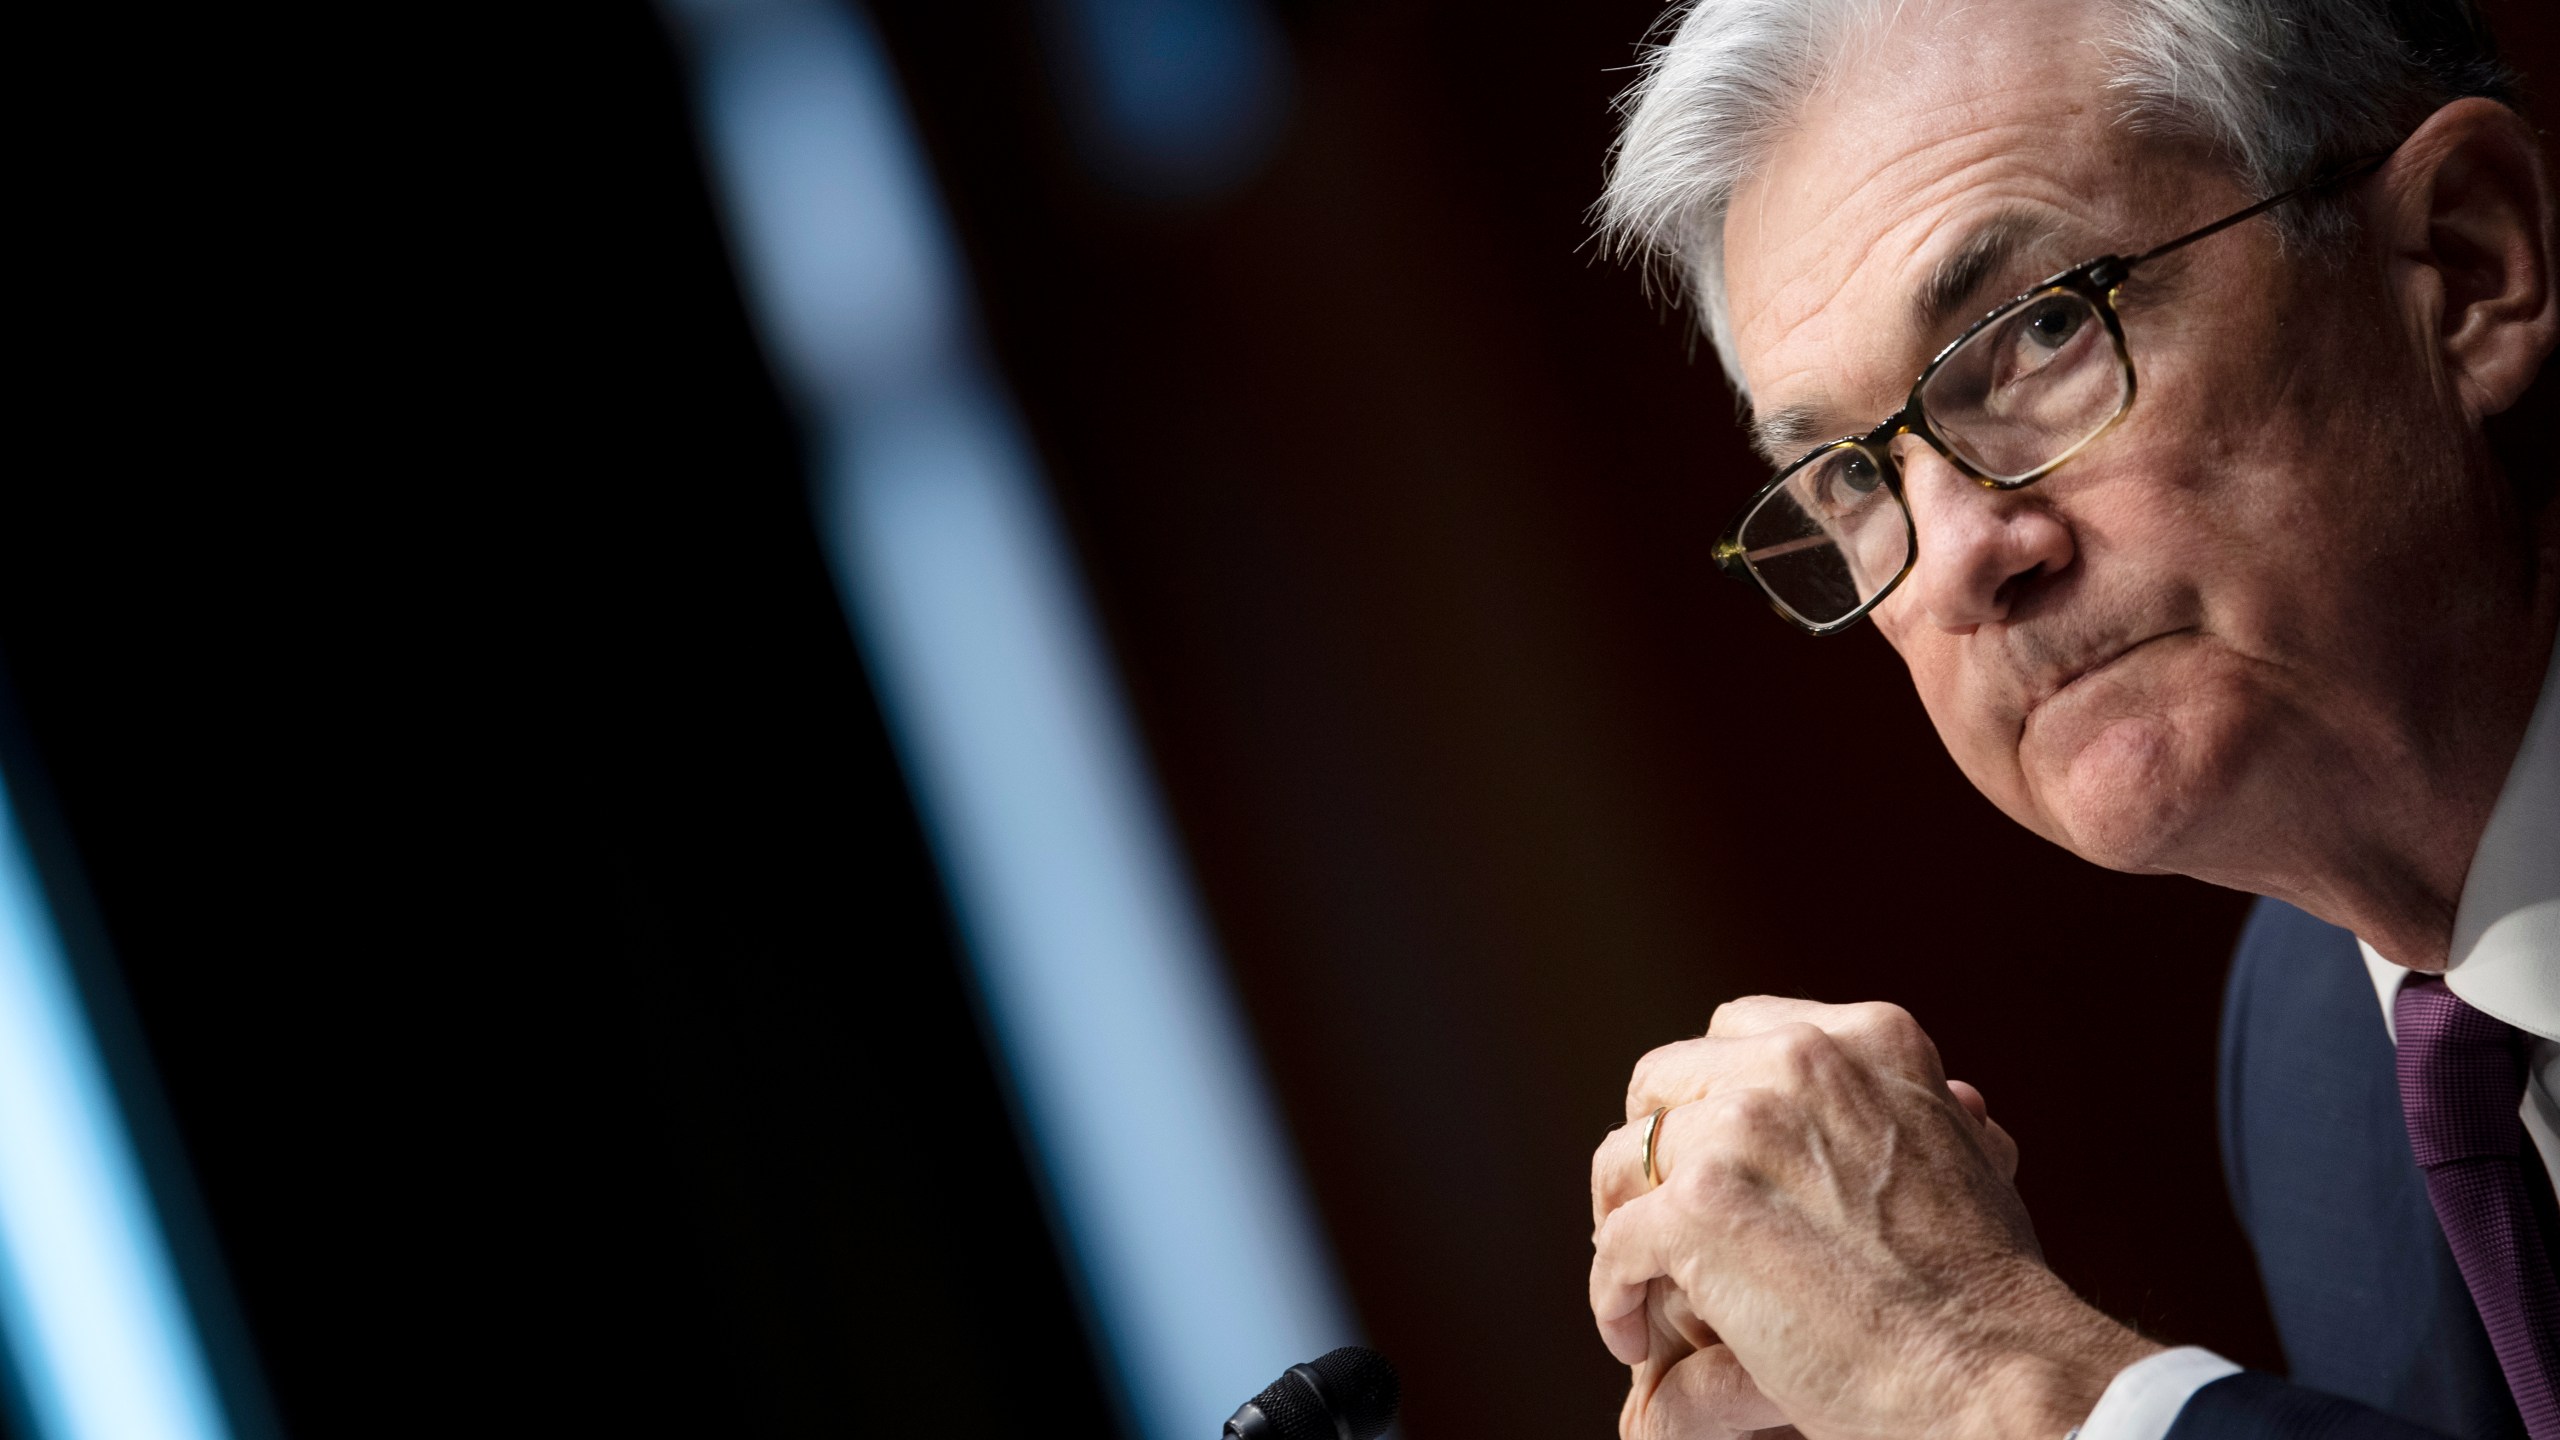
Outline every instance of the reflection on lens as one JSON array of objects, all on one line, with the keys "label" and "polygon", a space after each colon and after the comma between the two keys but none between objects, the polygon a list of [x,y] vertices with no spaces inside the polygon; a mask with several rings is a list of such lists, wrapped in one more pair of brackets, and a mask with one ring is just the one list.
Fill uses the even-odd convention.
[{"label": "reflection on lens", "polygon": [[1883,457],[1854,442],[1843,442],[1811,457],[1788,474],[1744,520],[1739,535],[1744,560],[1770,596],[1803,623],[1820,627],[1847,618],[1901,574],[1910,554],[1910,524],[1902,504],[1885,482]]},{"label": "reflection on lens", "polygon": [[2002,311],[1937,364],[1922,389],[1922,406],[1934,431],[1950,450],[1993,480],[2022,479],[2061,460],[2113,421],[2130,401],[2129,376],[2113,337],[2093,301],[2075,291],[2055,290],[2024,298]]}]

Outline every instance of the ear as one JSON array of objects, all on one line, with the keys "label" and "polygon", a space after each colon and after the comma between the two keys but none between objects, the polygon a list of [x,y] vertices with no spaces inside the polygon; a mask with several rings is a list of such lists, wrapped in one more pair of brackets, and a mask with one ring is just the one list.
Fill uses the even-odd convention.
[{"label": "ear", "polygon": [[2474,421],[2501,413],[2523,396],[2560,338],[2560,293],[2555,293],[2551,182],[2535,132],[2512,109],[2488,99],[2464,98],[2442,107],[2406,139],[2383,168],[2368,217],[2386,239],[2392,282],[2414,315],[2431,322],[2438,358]]}]

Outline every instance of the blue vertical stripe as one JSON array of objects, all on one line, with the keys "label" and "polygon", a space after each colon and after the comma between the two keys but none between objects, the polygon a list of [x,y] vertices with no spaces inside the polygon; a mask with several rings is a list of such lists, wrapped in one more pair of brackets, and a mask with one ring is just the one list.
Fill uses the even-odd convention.
[{"label": "blue vertical stripe", "polygon": [[42,1440],[223,1440],[228,1431],[133,1149],[72,979],[61,938],[37,879],[15,809],[0,784],[0,1324],[22,1395]]}]

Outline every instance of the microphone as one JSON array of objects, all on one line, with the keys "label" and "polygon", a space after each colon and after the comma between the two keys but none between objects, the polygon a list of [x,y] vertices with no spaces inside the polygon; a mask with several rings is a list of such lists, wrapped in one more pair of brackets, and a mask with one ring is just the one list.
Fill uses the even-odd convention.
[{"label": "microphone", "polygon": [[1394,1421],[1400,1401],[1400,1381],[1391,1363],[1381,1353],[1358,1345],[1337,1348],[1309,1364],[1297,1364],[1236,1411],[1224,1426],[1223,1440],[1376,1440]]}]

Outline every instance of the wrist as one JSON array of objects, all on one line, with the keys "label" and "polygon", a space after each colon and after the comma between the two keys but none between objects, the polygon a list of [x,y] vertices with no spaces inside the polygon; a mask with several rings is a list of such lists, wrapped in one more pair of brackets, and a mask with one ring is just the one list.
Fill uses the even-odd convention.
[{"label": "wrist", "polygon": [[1979,1367],[1961,1433],[1979,1440],[2061,1440],[2087,1418],[2116,1376],[2127,1367],[2165,1348],[2084,1303],[2049,1272],[2042,1272],[2049,1285],[1996,1336],[1983,1336],[1989,1348]]}]

